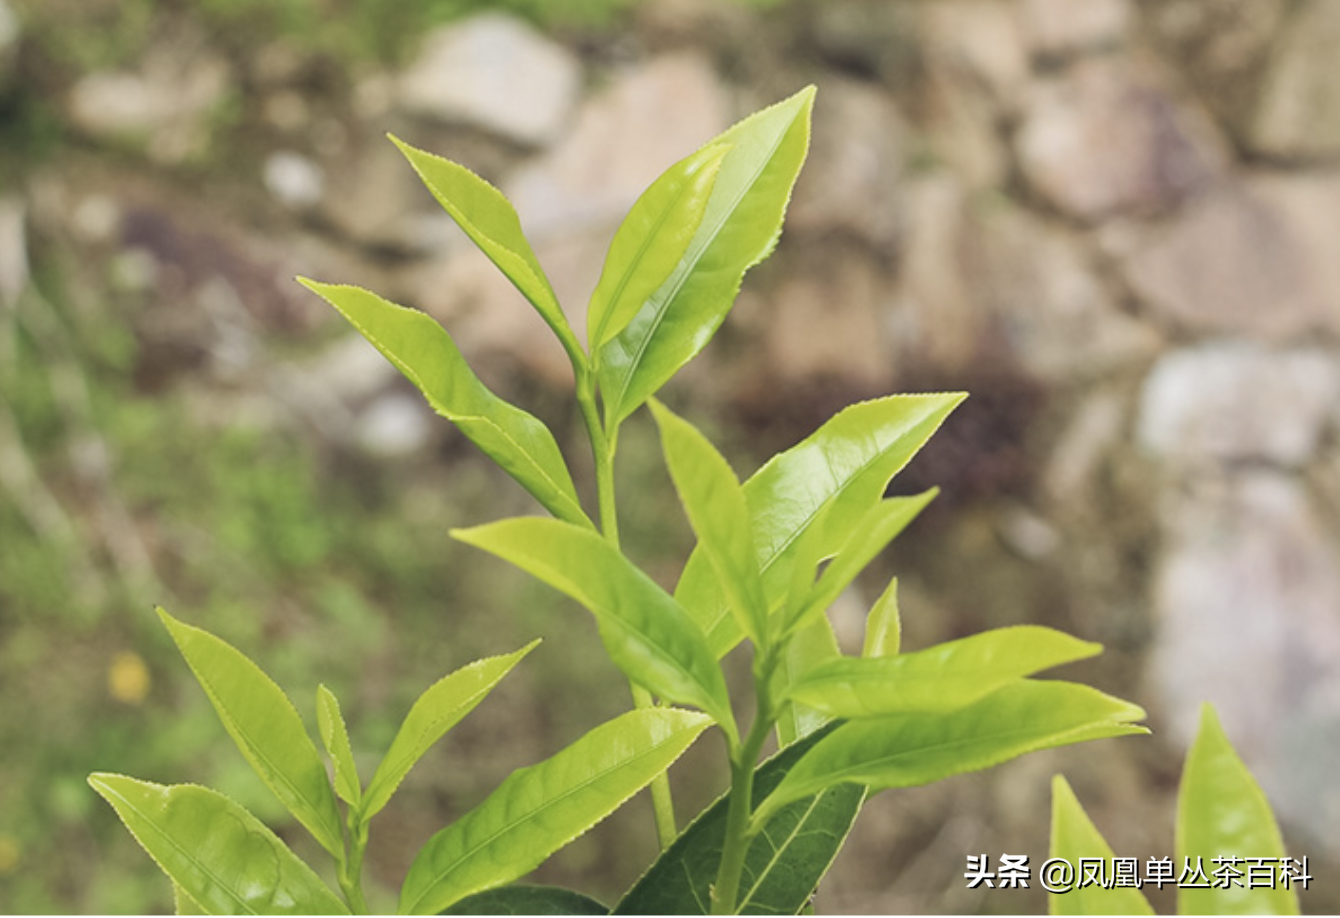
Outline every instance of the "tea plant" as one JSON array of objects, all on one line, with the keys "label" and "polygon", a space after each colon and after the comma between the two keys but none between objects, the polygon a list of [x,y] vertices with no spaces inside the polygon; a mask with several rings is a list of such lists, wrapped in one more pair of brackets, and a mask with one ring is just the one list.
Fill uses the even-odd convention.
[{"label": "tea plant", "polygon": [[[654,395],[707,344],[732,306],[745,272],[772,252],[809,141],[811,88],[749,117],[666,171],[639,199],[617,231],[586,313],[585,347],[569,323],[506,197],[461,166],[393,139],[438,201],[547,322],[572,364],[575,395],[594,456],[595,512],[584,506],[557,441],[540,419],[494,395],[475,375],[447,332],[431,318],[357,287],[300,281],[330,303],[420,389],[428,401],[536,499],[549,513],[451,531],[456,539],[506,560],[580,603],[594,616],[605,651],[630,682],[635,709],[596,728],[548,760],[513,773],[482,804],[433,836],[413,860],[400,891],[399,911],[609,911],[573,891],[509,885],[648,784],[663,853],[613,910],[662,913],[796,912],[805,907],[870,792],[927,783],[1039,749],[1141,731],[1142,709],[1083,685],[1030,678],[1040,671],[1097,654],[1099,646],[1041,626],[1006,627],[913,652],[902,652],[896,583],[871,608],[861,656],[842,654],[826,613],[829,606],[934,496],[884,497],[888,485],[963,398],[959,392],[886,396],[850,406],[742,482],[724,457],[693,425],[657,401]],[[192,786],[163,787],[103,773],[90,779],[175,883],[181,905],[219,911],[365,911],[360,875],[369,822],[415,762],[531,649],[480,661],[445,678],[419,698],[369,784],[361,783],[335,696],[318,688],[317,720],[331,775],[283,692],[236,649],[163,613],[165,623],[250,765],[335,860],[342,899],[258,821],[218,793]],[[675,489],[698,541],[672,593],[663,589],[621,551],[614,467],[622,423],[648,404]],[[709,726],[722,737],[729,791],[681,832],[676,822],[666,769]],[[721,659],[746,641],[751,646],[751,697],[732,698]],[[759,762],[773,734],[781,751]]]}]

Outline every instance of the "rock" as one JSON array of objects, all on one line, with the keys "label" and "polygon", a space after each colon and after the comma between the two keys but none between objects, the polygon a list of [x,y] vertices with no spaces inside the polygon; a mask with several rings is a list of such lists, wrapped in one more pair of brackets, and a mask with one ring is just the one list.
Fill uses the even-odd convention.
[{"label": "rock", "polygon": [[210,118],[229,92],[231,76],[227,62],[196,36],[184,36],[176,41],[156,43],[147,50],[135,71],[94,71],[82,77],[71,90],[66,103],[69,117],[77,129],[95,137],[143,143],[148,154],[159,162],[174,163],[203,153],[209,142]]},{"label": "rock", "polygon": [[1202,468],[1208,463],[1267,463],[1291,469],[1301,468],[1314,457],[1340,395],[1340,358],[1314,346],[1275,351],[1255,343],[1232,340],[1213,342],[1170,352],[1160,359],[1144,382],[1138,424],[1138,438],[1142,446],[1174,468]]},{"label": "rock", "polygon": [[906,85],[917,72],[920,55],[918,40],[920,8],[918,4],[870,3],[865,0],[827,0],[821,4],[814,4],[814,19],[809,25],[807,39],[836,69],[867,78],[875,78],[890,86]]},{"label": "rock", "polygon": [[581,65],[565,50],[519,19],[503,13],[484,13],[429,33],[417,60],[400,76],[400,104],[409,112],[447,122],[468,124],[521,144],[543,146],[560,136],[581,91]]},{"label": "rock", "polygon": [[433,415],[419,395],[393,390],[377,398],[360,413],[356,423],[355,437],[362,450],[381,458],[403,458],[421,451],[431,442],[433,435]]},{"label": "rock", "polygon": [[1150,73],[1151,69],[1126,58],[1084,60],[1053,78],[1040,81],[1026,103],[1023,121],[1014,140],[1020,168],[1028,182],[1053,206],[1076,219],[1093,222],[1121,213],[1149,213],[1169,210],[1202,189],[1222,170],[1225,156],[1208,120],[1184,105],[1179,105]]},{"label": "rock", "polygon": [[1164,502],[1165,546],[1155,583],[1156,639],[1147,674],[1158,699],[1151,723],[1171,725],[1170,734],[1185,747],[1193,734],[1201,701],[1214,703],[1232,742],[1261,782],[1279,816],[1333,846],[1335,821],[1340,818],[1340,791],[1334,780],[1334,764],[1340,757],[1340,570],[1335,563],[1340,546],[1317,512],[1315,502],[1297,480],[1273,471],[1258,470],[1230,476],[1197,476]]},{"label": "rock", "polygon": [[324,188],[324,173],[320,166],[304,156],[288,151],[278,151],[267,157],[263,169],[263,177],[267,189],[274,198],[287,207],[300,210],[310,208],[321,201]]},{"label": "rock", "polygon": [[972,79],[989,87],[996,103],[1009,110],[1016,104],[1029,77],[1029,60],[1017,16],[1011,6],[991,0],[942,0],[925,6],[923,27],[931,68],[950,68],[968,74]]},{"label": "rock", "polygon": [[1032,54],[1039,56],[1060,57],[1110,48],[1122,42],[1131,26],[1132,10],[1128,0],[1088,0],[1078,3],[1068,0],[1023,0],[1017,8],[1022,30]]},{"label": "rock", "polygon": [[1335,257],[1334,240],[1340,237],[1340,178],[1304,175],[1253,178],[1241,183],[1224,184],[1201,198],[1174,219],[1169,226],[1117,246],[1127,283],[1155,316],[1197,334],[1227,333],[1286,340],[1317,332],[1340,333],[1340,260]]},{"label": "rock", "polygon": [[1309,158],[1340,153],[1340,74],[1335,65],[1335,49],[1340,43],[1340,6],[1330,0],[1313,0],[1302,4],[1288,22],[1271,55],[1248,140],[1256,151],[1269,155],[1290,158]]},{"label": "rock", "polygon": [[811,146],[806,165],[797,182],[787,216],[787,234],[836,232],[849,234],[882,247],[892,246],[899,232],[902,209],[900,195],[903,164],[907,158],[907,127],[891,99],[885,94],[858,82],[834,79],[824,84],[821,103],[815,107]]}]

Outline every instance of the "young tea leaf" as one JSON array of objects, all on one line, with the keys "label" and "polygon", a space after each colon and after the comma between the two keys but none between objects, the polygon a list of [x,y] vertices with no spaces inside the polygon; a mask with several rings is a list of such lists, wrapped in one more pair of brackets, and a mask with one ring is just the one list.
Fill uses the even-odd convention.
[{"label": "young tea leaf", "polygon": [[[865,799],[865,788],[846,783],[793,803],[779,811],[751,842],[746,857],[737,909],[744,914],[800,914],[840,850]],[[691,824],[624,896],[613,911],[617,914],[671,915],[706,914],[710,911],[710,887],[715,880],[725,838],[729,795],[719,799]],[[795,762],[833,728],[827,727],[787,747],[755,770],[752,798],[756,806],[775,788]]]},{"label": "young tea leaf", "polygon": [[[1099,859],[1107,864],[1116,856],[1082,808],[1069,785],[1061,775],[1055,775],[1053,785],[1050,857],[1064,859],[1073,865],[1079,864],[1081,858]],[[1146,897],[1134,887],[1122,886],[1105,887],[1095,882],[1050,895],[1050,912],[1054,915],[1155,915]]]},{"label": "young tea leaf", "polygon": [[709,713],[733,737],[735,727],[723,674],[697,626],[666,592],[597,533],[556,520],[525,516],[452,532],[453,537],[503,558],[581,603],[596,617],[604,645],[612,661],[633,681],[669,702],[693,706]]},{"label": "young tea leaf", "polygon": [[754,555],[748,507],[739,482],[726,460],[698,430],[653,399],[650,406],[660,430],[667,466],[698,541],[716,572],[719,585],[742,630],[758,645],[766,645],[768,610],[757,561]]},{"label": "young tea leaf", "polygon": [[991,767],[1028,752],[1105,737],[1148,732],[1132,722],[1145,716],[1142,709],[1083,685],[1054,681],[1016,680],[971,705],[948,712],[922,713],[865,718],[843,723],[810,751],[787,775],[779,787],[756,811],[754,820],[762,822],[789,803],[841,782],[855,782],[876,790],[921,785],[962,773]]},{"label": "young tea leaf", "polygon": [[771,689],[773,698],[780,699],[777,718],[777,737],[780,745],[787,746],[812,733],[830,720],[828,716],[804,705],[787,700],[788,687],[820,664],[841,658],[842,654],[830,619],[825,615],[819,615],[790,639],[781,654]]},{"label": "young tea leaf", "polygon": [[345,318],[422,392],[435,411],[447,419],[537,499],[552,515],[579,525],[592,526],[581,506],[569,471],[553,435],[539,419],[496,396],[475,376],[446,330],[425,313],[399,306],[358,287],[320,283],[299,277],[299,282],[334,306]]},{"label": "young tea leaf", "polygon": [[530,872],[553,853],[595,825],[671,765],[711,722],[707,716],[694,712],[658,707],[629,712],[596,728],[556,755],[538,764],[515,771],[477,807],[432,837],[415,858],[401,889],[400,914],[435,914],[469,895],[510,882]]},{"label": "young tea leaf", "polygon": [[255,772],[285,806],[333,856],[343,857],[344,847],[342,828],[336,802],[324,765],[297,712],[280,687],[240,651],[206,631],[180,623],[160,608],[158,613],[234,741]]},{"label": "young tea leaf", "polygon": [[457,902],[440,913],[447,915],[514,915],[521,916],[544,915],[609,915],[611,910],[598,901],[575,891],[560,887],[523,884],[512,884],[472,895]]},{"label": "young tea leaf", "polygon": [[1056,666],[1097,655],[1102,647],[1047,627],[1026,625],[995,629],[914,652],[891,657],[867,658],[844,657],[827,660],[811,668],[788,688],[786,696],[833,718],[855,718],[919,712],[945,712],[970,705],[1013,681]]},{"label": "young tea leaf", "polygon": [[862,652],[862,656],[867,658],[890,657],[898,655],[901,647],[901,624],[897,594],[898,578],[893,578],[884,592],[876,601],[867,616],[865,635]]},{"label": "young tea leaf", "polygon": [[576,367],[584,365],[585,357],[550,284],[523,231],[515,209],[499,190],[466,168],[439,156],[415,148],[391,135],[391,140],[400,150],[441,205],[466,234],[512,282],[531,304],[554,332]]},{"label": "young tea leaf", "polygon": [[324,685],[319,685],[317,692],[318,731],[334,770],[334,788],[338,796],[353,808],[359,808],[362,791],[346,726],[336,696]]},{"label": "young tea leaf", "polygon": [[362,813],[366,821],[384,807],[411,768],[439,739],[477,706],[514,666],[538,644],[538,639],[518,651],[473,662],[436,682],[416,700],[368,786]]},{"label": "young tea leaf", "polygon": [[791,190],[807,152],[815,87],[808,87],[785,100],[748,117],[715,139],[709,146],[729,145],[697,232],[671,275],[646,301],[624,330],[601,349],[598,361],[600,385],[606,408],[606,428],[613,428],[653,394],[708,343],[731,308],[745,272],[770,254],[776,243]]},{"label": "young tea leaf", "polygon": [[695,152],[670,168],[642,194],[615,234],[599,281],[588,305],[588,341],[593,355],[626,327],[650,296],[667,280],[697,232],[723,159],[729,148],[724,145],[712,145]]},{"label": "young tea leaf", "polygon": [[113,806],[123,823],[187,898],[211,914],[228,915],[270,914],[349,914],[344,904],[280,839],[251,814],[230,799],[207,788],[190,785],[162,786],[115,774],[95,773],[88,778],[90,785]]},{"label": "young tea leaf", "polygon": [[[803,442],[774,457],[743,485],[754,529],[753,542],[770,608],[779,605],[794,582],[793,569],[803,545],[812,545],[807,554],[817,558],[830,557],[840,549],[871,506],[879,500],[893,475],[902,469],[964,397],[960,392],[922,395],[896,395],[852,405],[839,413]],[[704,551],[695,550],[686,566],[674,595],[698,622],[717,657],[724,656],[742,637]],[[803,538],[815,525],[823,525],[818,538]]]},{"label": "young tea leaf", "polygon": [[1214,859],[1223,856],[1265,858],[1278,869],[1287,862],[1287,851],[1267,798],[1229,741],[1211,704],[1202,706],[1198,733],[1187,756],[1179,789],[1174,861],[1178,866],[1201,861],[1209,889],[1178,883],[1178,907],[1181,914],[1300,914],[1297,892],[1288,884],[1278,882],[1253,888],[1234,885],[1217,886],[1211,882],[1216,867]]}]

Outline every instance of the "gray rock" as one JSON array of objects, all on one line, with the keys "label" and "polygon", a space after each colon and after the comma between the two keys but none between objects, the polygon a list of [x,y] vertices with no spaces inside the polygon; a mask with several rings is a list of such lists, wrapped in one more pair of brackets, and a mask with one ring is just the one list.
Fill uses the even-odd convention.
[{"label": "gray rock", "polygon": [[524,22],[504,13],[482,13],[463,22],[442,27],[428,35],[417,60],[401,75],[399,103],[408,111],[450,123],[465,123],[522,144],[545,145],[558,137],[581,93],[581,65],[562,47],[544,37]]},{"label": "gray rock", "polygon": [[1340,333],[1340,260],[1335,257],[1334,239],[1340,238],[1340,178],[1307,176],[1262,177],[1220,186],[1214,193],[1202,196],[1168,225],[1119,246],[1126,281],[1156,316],[1192,332],[1204,334],[1227,333],[1287,339],[1318,332]]},{"label": "gray rock", "polygon": [[1175,468],[1202,468],[1207,463],[1242,463],[1263,462],[1289,468],[1301,468],[1314,457],[1340,395],[1340,358],[1314,347],[1273,350],[1249,341],[1217,341],[1174,351],[1161,358],[1143,384],[1137,435],[1142,446]]},{"label": "gray rock", "polygon": [[1026,102],[1023,121],[1014,140],[1020,168],[1028,181],[1051,205],[1080,220],[1095,221],[1120,213],[1148,213],[1169,210],[1204,187],[1223,169],[1224,149],[1207,118],[1187,106],[1179,104],[1151,74],[1154,68],[1123,57],[1085,59],[1053,78],[1039,82]]},{"label": "gray rock", "polygon": [[1303,3],[1288,23],[1273,49],[1249,137],[1249,143],[1258,151],[1275,156],[1304,158],[1333,155],[1340,151],[1340,72],[1335,65],[1335,48],[1340,45],[1340,6],[1330,0],[1312,0]]},{"label": "gray rock", "polygon": [[308,158],[290,151],[278,151],[267,157],[263,169],[264,182],[271,195],[283,205],[296,209],[306,209],[319,203],[322,198],[324,187],[324,173],[320,166]]},{"label": "gray rock", "polygon": [[421,398],[416,394],[394,391],[378,397],[361,412],[356,423],[356,439],[360,446],[370,454],[384,458],[403,458],[419,452],[430,443],[433,433],[433,417]]},{"label": "gray rock", "polygon": [[1104,49],[1119,43],[1125,38],[1134,18],[1129,0],[1087,0],[1079,4],[1072,0],[1022,0],[1018,7],[1022,31],[1033,54],[1056,56]]},{"label": "gray rock", "polygon": [[1340,545],[1318,514],[1316,503],[1297,480],[1276,472],[1257,471],[1231,476],[1199,476],[1164,502],[1165,546],[1155,583],[1156,639],[1147,674],[1158,699],[1153,724],[1171,724],[1170,734],[1185,747],[1193,734],[1201,701],[1214,703],[1232,742],[1259,779],[1280,816],[1334,847],[1334,822],[1340,818],[1340,791],[1334,779],[1334,763],[1340,756],[1340,571]]}]

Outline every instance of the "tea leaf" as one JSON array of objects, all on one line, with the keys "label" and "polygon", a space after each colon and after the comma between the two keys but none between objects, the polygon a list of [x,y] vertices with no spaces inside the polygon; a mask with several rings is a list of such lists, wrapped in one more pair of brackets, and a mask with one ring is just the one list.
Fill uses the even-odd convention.
[{"label": "tea leaf", "polygon": [[477,807],[432,837],[414,859],[401,891],[400,914],[428,914],[439,912],[468,895],[513,881],[531,871],[554,852],[595,825],[672,764],[710,723],[709,717],[699,713],[667,708],[651,708],[629,712],[596,728],[556,755],[538,764],[515,771]]},{"label": "tea leaf", "polygon": [[745,272],[770,254],[776,243],[792,187],[807,153],[814,88],[810,87],[745,119],[715,139],[709,146],[729,145],[698,230],[672,274],[647,300],[624,330],[603,347],[598,357],[598,377],[605,403],[607,428],[613,428],[644,402],[707,344],[730,310]]},{"label": "tea leaf", "polygon": [[660,429],[667,466],[698,540],[716,572],[719,584],[742,630],[757,644],[765,644],[768,610],[762,587],[760,572],[753,552],[748,508],[738,480],[725,459],[696,428],[653,399],[651,408]]},{"label": "tea leaf", "polygon": [[915,497],[885,499],[871,506],[826,569],[808,595],[804,597],[783,627],[784,636],[824,612],[865,568],[920,512],[938,492],[933,489]]},{"label": "tea leaf", "polygon": [[1178,882],[1178,907],[1181,914],[1299,914],[1300,907],[1296,891],[1279,882],[1252,888],[1230,884],[1221,889],[1213,886],[1216,857],[1229,856],[1264,858],[1278,866],[1287,855],[1283,840],[1266,796],[1229,741],[1211,704],[1202,705],[1199,731],[1187,755],[1179,790],[1175,846],[1176,867],[1200,859],[1212,888],[1196,888]]},{"label": "tea leaf", "polygon": [[160,608],[158,613],[240,751],[257,774],[285,806],[334,857],[344,856],[343,834],[335,798],[324,765],[297,712],[280,687],[240,651],[206,631],[180,623]]},{"label": "tea leaf", "polygon": [[427,314],[394,304],[370,292],[354,286],[325,284],[299,277],[299,282],[328,301],[423,393],[434,410],[454,423],[463,433],[557,517],[581,525],[592,526],[581,506],[569,471],[551,432],[540,420],[494,395],[473,373],[448,333]]},{"label": "tea leaf", "polygon": [[700,226],[723,159],[729,148],[724,145],[712,145],[698,151],[671,167],[642,194],[618,229],[610,247],[601,276],[588,306],[588,341],[593,354],[621,332],[677,266]]},{"label": "tea leaf", "polygon": [[391,135],[391,140],[408,160],[435,198],[466,234],[509,279],[532,305],[554,332],[575,366],[584,366],[585,356],[548,280],[523,231],[515,209],[499,190],[466,168],[442,157],[415,148]]},{"label": "tea leaf", "polygon": [[477,706],[513,667],[538,644],[538,640],[513,653],[484,659],[469,664],[441,679],[423,693],[412,706],[368,786],[363,807],[363,819],[369,819],[384,807],[411,768],[439,739]]},{"label": "tea leaf", "polygon": [[948,712],[923,712],[867,718],[844,722],[810,751],[787,775],[780,786],[756,811],[755,820],[764,821],[785,805],[840,782],[856,782],[876,790],[921,785],[960,773],[988,768],[1028,752],[1105,737],[1147,732],[1146,728],[1130,723],[1144,716],[1143,709],[1083,685],[1054,681],[1016,680],[971,705]]},{"label": "tea leaf", "polygon": [[[747,853],[737,909],[744,914],[797,914],[805,906],[846,839],[865,798],[865,788],[846,783],[783,807],[751,842]],[[703,812],[676,840],[624,896],[614,909],[615,914],[706,914],[710,909],[710,888],[716,877],[725,837],[729,796],[725,795]],[[756,806],[775,788],[787,772],[831,727],[788,746],[756,770],[752,798]]]},{"label": "tea leaf", "polygon": [[809,625],[805,626],[787,642],[780,658],[772,689],[773,697],[780,700],[776,729],[780,745],[789,745],[812,733],[830,720],[827,716],[813,709],[787,700],[787,688],[818,665],[841,657],[841,652],[830,619],[825,615],[819,615]]},{"label": "tea leaf", "polygon": [[863,644],[862,656],[867,658],[890,657],[896,656],[900,652],[901,644],[901,625],[897,593],[898,579],[893,578],[884,592],[876,601],[867,616],[865,636]]},{"label": "tea leaf", "polygon": [[212,914],[349,914],[344,904],[279,838],[241,806],[211,789],[190,785],[162,786],[115,774],[95,773],[88,778],[90,785],[111,804],[132,834],[190,901]]},{"label": "tea leaf", "polygon": [[[1061,775],[1053,777],[1052,813],[1050,857],[1063,859],[1076,866],[1082,858],[1095,858],[1109,864],[1116,855],[1085,813],[1070,787]],[[1155,915],[1154,911],[1143,894],[1133,887],[1113,886],[1107,889],[1095,882],[1050,896],[1050,913],[1054,915]]]},{"label": "tea leaf", "polygon": [[[743,485],[754,530],[753,542],[770,608],[780,604],[794,581],[793,572],[805,534],[820,524],[813,554],[817,558],[830,557],[839,550],[872,504],[879,500],[893,475],[903,468],[965,395],[958,393],[919,395],[896,395],[852,405],[839,413],[803,442],[774,457]],[[674,595],[700,625],[717,657],[724,656],[743,636],[734,620],[704,552],[695,550],[684,570]]]},{"label": "tea leaf", "polygon": [[457,539],[502,557],[580,603],[595,615],[607,654],[628,678],[669,702],[697,707],[711,715],[732,736],[735,729],[724,678],[699,629],[671,597],[599,534],[556,520],[525,516],[450,533]]},{"label": "tea leaf", "polygon": [[1023,676],[1101,653],[1101,645],[1083,641],[1051,628],[1025,625],[996,629],[899,656],[874,658],[843,657],[822,662],[807,671],[787,692],[789,698],[836,718],[853,718],[919,712],[946,712],[969,705]]},{"label": "tea leaf", "polygon": [[611,910],[598,901],[575,891],[560,887],[523,884],[512,884],[472,895],[458,901],[439,914],[455,915],[609,915]]},{"label": "tea leaf", "polygon": [[339,797],[355,809],[360,805],[362,791],[347,730],[336,696],[324,685],[319,685],[317,692],[318,731],[334,769],[334,788]]}]

